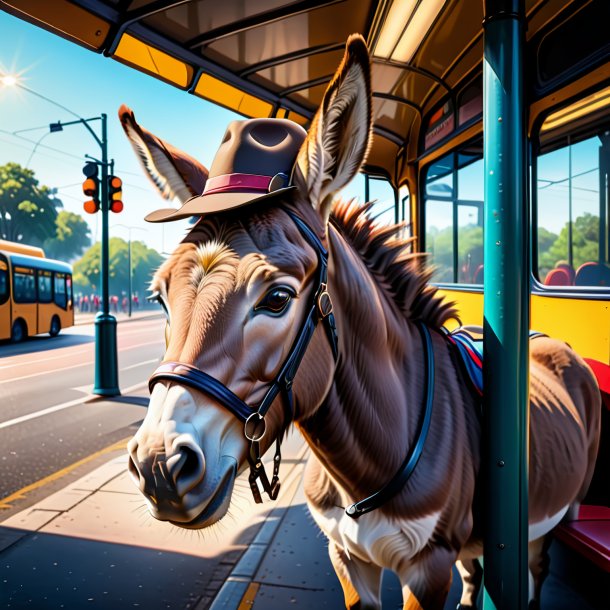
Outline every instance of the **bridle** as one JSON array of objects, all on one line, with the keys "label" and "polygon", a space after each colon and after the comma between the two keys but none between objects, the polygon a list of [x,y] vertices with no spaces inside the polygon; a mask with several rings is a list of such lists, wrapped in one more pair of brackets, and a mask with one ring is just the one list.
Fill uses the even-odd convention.
[{"label": "bridle", "polygon": [[[256,503],[263,503],[258,484],[259,478],[264,492],[274,501],[277,497],[280,489],[279,472],[281,460],[281,437],[294,418],[294,411],[292,387],[297,371],[319,322],[323,322],[335,361],[338,355],[337,334],[331,299],[327,289],[328,252],[313,230],[297,215],[288,209],[283,208],[293,221],[304,238],[315,250],[318,258],[317,275],[310,299],[308,313],[292,345],[288,355],[257,409],[248,405],[220,381],[190,364],[173,361],[163,362],[149,378],[149,388],[151,392],[155,384],[162,381],[172,381],[196,389],[213,398],[244,423],[244,434],[249,443],[248,461],[250,466],[249,484]],[[266,432],[266,415],[279,393],[284,397],[285,414],[283,427],[276,439],[276,449],[273,461],[273,474],[270,482],[261,459],[260,443]]]},{"label": "bridle", "polygon": [[[218,380],[190,364],[172,361],[162,363],[150,377],[149,386],[151,393],[155,384],[161,381],[172,381],[196,389],[213,398],[244,423],[244,434],[249,443],[248,461],[250,466],[249,484],[256,503],[263,503],[258,483],[259,478],[264,492],[274,501],[280,491],[279,471],[281,460],[281,437],[294,418],[292,386],[296,373],[319,322],[324,324],[335,362],[338,357],[338,343],[331,299],[327,289],[328,252],[318,237],[300,217],[288,209],[283,208],[293,221],[304,238],[316,251],[318,261],[316,287],[310,298],[308,313],[291,347],[289,354],[268,389],[258,408],[253,409]],[[378,508],[387,502],[403,488],[414,471],[422,454],[430,426],[434,392],[434,357],[430,330],[422,323],[417,324],[421,336],[425,369],[425,386],[424,409],[419,421],[417,437],[398,470],[390,480],[375,493],[345,508],[346,514],[355,519]],[[273,474],[270,482],[262,462],[260,452],[260,443],[266,432],[265,416],[280,392],[284,398],[285,415],[283,427],[276,439],[276,449],[273,461]]]}]

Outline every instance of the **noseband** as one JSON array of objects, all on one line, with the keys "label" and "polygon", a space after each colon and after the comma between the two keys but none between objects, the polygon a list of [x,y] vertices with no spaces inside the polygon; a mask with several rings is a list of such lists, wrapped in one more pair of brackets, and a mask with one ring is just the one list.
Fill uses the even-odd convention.
[{"label": "noseband", "polygon": [[[331,300],[327,288],[328,252],[318,237],[301,218],[289,210],[284,208],[304,238],[315,249],[318,260],[316,286],[310,299],[308,314],[291,347],[289,354],[271,384],[257,409],[248,405],[221,382],[192,365],[178,362],[163,362],[149,378],[149,388],[151,392],[155,384],[161,381],[170,381],[196,389],[213,398],[244,423],[244,434],[250,443],[248,459],[250,467],[249,483],[256,503],[261,503],[262,499],[258,484],[259,478],[263,489],[273,501],[277,498],[280,489],[279,470],[281,459],[280,445],[283,433],[294,418],[292,386],[296,373],[319,321],[323,322],[335,360],[338,354],[336,329]],[[266,432],[265,416],[280,392],[284,398],[285,417],[283,428],[277,436],[272,478],[271,483],[263,466],[260,453],[260,443]]]}]

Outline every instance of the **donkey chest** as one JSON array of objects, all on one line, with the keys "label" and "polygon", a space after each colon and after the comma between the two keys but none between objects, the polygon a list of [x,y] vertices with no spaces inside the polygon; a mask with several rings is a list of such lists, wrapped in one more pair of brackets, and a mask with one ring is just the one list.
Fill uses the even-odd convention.
[{"label": "donkey chest", "polygon": [[334,507],[323,510],[309,503],[309,509],[315,521],[326,536],[348,554],[384,567],[393,568],[397,562],[407,560],[418,554],[429,542],[436,528],[440,516],[439,512],[415,519],[390,519],[378,511],[368,513],[355,520],[345,514],[342,508]]}]

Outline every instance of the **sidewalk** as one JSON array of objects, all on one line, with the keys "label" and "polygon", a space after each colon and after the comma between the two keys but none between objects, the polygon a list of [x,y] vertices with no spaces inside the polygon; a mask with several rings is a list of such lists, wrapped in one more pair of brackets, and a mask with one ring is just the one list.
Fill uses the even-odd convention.
[{"label": "sidewalk", "polygon": [[[141,309],[132,311],[132,315],[130,318],[127,313],[119,312],[118,313],[110,312],[116,318],[117,322],[125,322],[152,318],[161,317],[164,315],[161,309]],[[75,313],[75,319],[74,326],[78,325],[93,324],[96,316],[98,312],[86,312],[82,313]]]},{"label": "sidewalk", "polygon": [[[245,474],[237,479],[228,521],[204,531],[183,530],[150,518],[141,496],[127,474],[124,447],[106,455],[101,466],[0,522],[0,608],[121,610],[125,608],[215,610],[318,610],[343,608],[343,595],[327,554],[327,543],[307,511],[301,481],[308,448],[296,431],[284,442],[281,474],[282,488],[278,501],[254,505]],[[542,610],[593,609],[552,575],[543,591]],[[393,574],[384,573],[382,598],[384,610],[403,608],[399,582]],[[454,609],[459,599],[461,583],[454,568],[453,586],[445,608]]]}]

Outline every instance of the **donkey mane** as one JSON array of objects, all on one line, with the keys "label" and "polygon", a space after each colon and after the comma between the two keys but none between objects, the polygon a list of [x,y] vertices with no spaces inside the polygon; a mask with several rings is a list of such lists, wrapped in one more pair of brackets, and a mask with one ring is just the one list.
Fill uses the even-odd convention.
[{"label": "donkey mane", "polygon": [[429,284],[434,268],[424,266],[425,254],[413,252],[412,245],[416,238],[403,238],[400,234],[404,228],[403,224],[382,225],[377,223],[370,213],[373,202],[358,206],[353,199],[348,201],[336,200],[331,215],[331,222],[359,255],[380,286],[396,304],[406,318],[412,321],[421,321],[433,327],[439,328],[449,319],[457,319],[457,313],[453,302],[449,302],[439,295],[437,288]]}]

